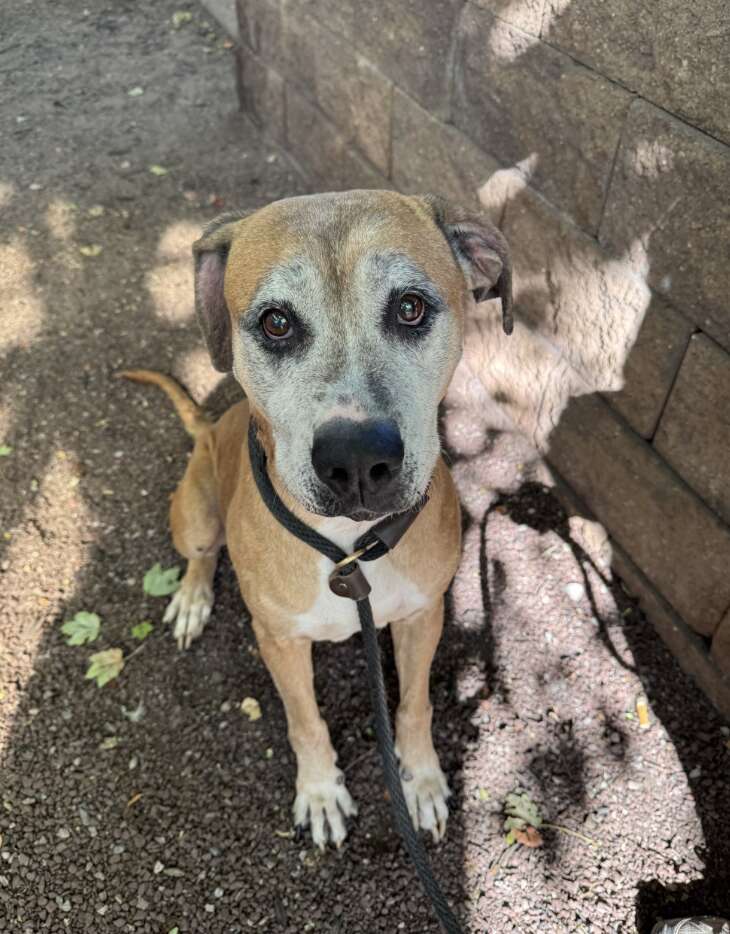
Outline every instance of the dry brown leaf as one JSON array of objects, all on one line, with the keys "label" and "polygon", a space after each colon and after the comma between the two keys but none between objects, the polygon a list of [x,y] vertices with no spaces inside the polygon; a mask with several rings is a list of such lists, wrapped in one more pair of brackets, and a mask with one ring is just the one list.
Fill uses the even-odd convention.
[{"label": "dry brown leaf", "polygon": [[516,829],[512,831],[515,839],[519,843],[529,848],[536,848],[542,846],[544,841],[541,835],[537,829],[531,826],[528,826],[523,830]]}]

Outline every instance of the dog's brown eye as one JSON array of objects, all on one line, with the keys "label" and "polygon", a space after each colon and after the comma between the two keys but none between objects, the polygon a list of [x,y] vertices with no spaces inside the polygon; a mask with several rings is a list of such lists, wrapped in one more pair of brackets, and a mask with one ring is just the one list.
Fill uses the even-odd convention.
[{"label": "dog's brown eye", "polygon": [[416,294],[407,293],[401,297],[398,314],[398,318],[401,323],[411,326],[419,324],[423,317],[425,309],[425,304],[422,298]]},{"label": "dog's brown eye", "polygon": [[280,309],[273,308],[266,311],[262,317],[261,321],[264,332],[270,339],[279,340],[288,337],[292,329],[290,320],[286,313]]}]

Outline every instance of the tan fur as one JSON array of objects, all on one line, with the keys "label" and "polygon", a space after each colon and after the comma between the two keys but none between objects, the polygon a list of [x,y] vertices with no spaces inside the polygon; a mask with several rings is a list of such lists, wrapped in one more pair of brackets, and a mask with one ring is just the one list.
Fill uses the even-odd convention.
[{"label": "tan fur", "polygon": [[[346,834],[340,816],[357,813],[355,806],[339,779],[335,753],[314,696],[310,640],[292,636],[293,618],[313,605],[317,594],[316,562],[319,554],[293,536],[274,520],[257,492],[247,452],[249,405],[245,400],[231,407],[218,422],[198,434],[186,473],[172,498],[170,517],[174,545],[189,561],[187,573],[171,607],[189,604],[188,618],[194,621],[178,637],[179,646],[187,648],[206,622],[195,611],[208,594],[207,614],[212,604],[212,583],[218,549],[226,542],[264,659],[285,705],[290,740],[298,761],[297,792],[301,818],[311,804],[313,787],[332,787],[337,797],[336,808],[322,804],[332,841],[339,845]],[[391,620],[402,695],[395,726],[402,766],[411,779],[403,785],[415,825],[421,823],[439,839],[445,830],[445,798],[449,795],[431,740],[431,708],[428,697],[428,675],[443,623],[443,594],[456,570],[460,549],[460,512],[453,482],[443,459],[437,462],[426,506],[388,559],[427,596],[428,609],[405,621]],[[180,405],[179,386],[155,373],[132,370],[128,377],[163,387],[190,425],[201,424],[194,404]],[[306,513],[289,495],[272,470],[272,483],[289,508],[316,528],[322,519]],[[419,810],[419,800],[438,802],[434,817],[426,820]],[[321,846],[325,836],[320,828],[315,839]]]},{"label": "tan fur", "polygon": [[[146,371],[124,371],[128,378],[157,385],[169,395],[196,442],[186,472],[172,499],[170,519],[174,545],[189,561],[187,573],[167,612],[180,646],[186,648],[201,633],[213,605],[212,582],[218,550],[226,543],[263,657],[284,703],[290,741],[298,761],[295,822],[310,822],[315,842],[322,847],[328,837],[339,846],[345,836],[344,817],[356,812],[314,695],[311,638],[345,638],[307,627],[323,606],[328,614],[341,612],[326,587],[321,555],[280,526],[261,499],[251,472],[247,441],[249,418],[254,415],[267,456],[272,483],[285,504],[305,522],[327,534],[349,535],[350,527],[308,512],[289,492],[274,468],[274,435],[263,411],[251,411],[248,400],[236,404],[212,425],[172,379]],[[445,393],[463,331],[468,292],[463,273],[435,220],[434,208],[428,199],[406,197],[393,192],[356,192],[317,199],[291,199],[270,205],[243,219],[222,218],[195,246],[196,255],[228,248],[223,294],[234,330],[271,270],[305,250],[334,294],[344,294],[362,254],[404,253],[434,282],[456,319],[444,356],[441,396]],[[448,787],[432,743],[428,684],[430,668],[443,625],[443,597],[459,561],[461,528],[458,497],[445,462],[439,457],[431,478],[428,503],[394,550],[379,560],[383,579],[392,582],[395,602],[380,601],[382,617],[395,605],[406,615],[403,619],[376,618],[376,625],[391,623],[401,692],[395,727],[405,793],[414,823],[440,839],[445,830]],[[339,325],[361,310],[344,301],[338,305]],[[355,614],[354,604],[342,599],[342,613]],[[233,370],[245,389],[248,374]],[[378,569],[363,565],[367,577]]]}]

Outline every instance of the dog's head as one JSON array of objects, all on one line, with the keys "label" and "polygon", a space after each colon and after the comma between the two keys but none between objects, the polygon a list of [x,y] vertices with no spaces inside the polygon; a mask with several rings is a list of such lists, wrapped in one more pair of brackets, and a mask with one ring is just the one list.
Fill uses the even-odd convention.
[{"label": "dog's head", "polygon": [[440,451],[436,412],[460,356],[464,314],[471,301],[500,296],[505,330],[511,330],[511,276],[507,246],[501,234],[484,216],[455,209],[437,199],[410,197],[387,191],[354,191],[293,198],[276,202],[245,217],[226,215],[212,222],[194,248],[196,271],[196,307],[214,365],[221,371],[232,371],[247,395],[255,417],[265,425],[273,443],[276,471],[290,492],[307,510],[324,515],[367,519],[411,508],[426,491]]}]

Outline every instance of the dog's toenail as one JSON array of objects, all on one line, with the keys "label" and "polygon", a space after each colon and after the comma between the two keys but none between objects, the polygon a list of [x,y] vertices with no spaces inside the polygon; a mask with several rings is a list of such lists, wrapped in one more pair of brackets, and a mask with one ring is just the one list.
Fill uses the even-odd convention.
[{"label": "dog's toenail", "polygon": [[401,777],[402,781],[410,782],[413,778],[413,775],[411,771],[404,767],[401,771]]}]

